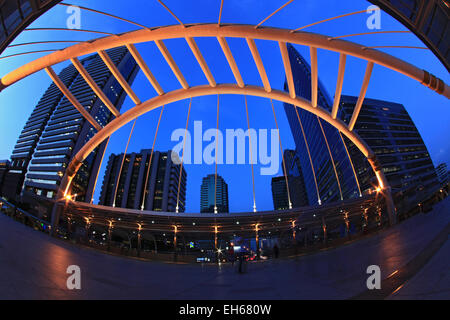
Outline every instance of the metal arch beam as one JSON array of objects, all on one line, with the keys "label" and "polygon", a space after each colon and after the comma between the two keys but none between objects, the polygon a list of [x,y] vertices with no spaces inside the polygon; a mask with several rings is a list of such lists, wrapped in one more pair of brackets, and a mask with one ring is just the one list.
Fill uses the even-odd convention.
[{"label": "metal arch beam", "polygon": [[141,103],[141,102],[121,73],[117,68],[109,56],[108,53],[103,50],[101,50],[97,52],[101,58],[110,71],[123,88],[133,101],[137,105]]},{"label": "metal arch beam", "polygon": [[378,64],[403,74],[415,80],[450,99],[450,87],[441,80],[433,76],[426,71],[386,53],[374,49],[370,49],[357,43],[308,32],[297,32],[293,33],[287,29],[283,29],[267,27],[255,29],[253,25],[221,25],[209,23],[185,26],[177,25],[162,27],[150,30],[146,29],[138,30],[94,40],[90,42],[81,43],[53,53],[29,63],[9,73],[1,79],[0,90],[28,76],[45,68],[76,57],[93,53],[98,51],[130,44],[169,39],[192,37],[222,37],[247,38],[285,42],[313,47],[337,52],[352,56]]},{"label": "metal arch beam", "polygon": [[246,38],[246,40],[258,70],[261,79],[265,89],[267,92],[271,92],[271,88],[269,80],[260,55],[256,45],[254,39],[250,38]]},{"label": "metal arch beam", "polygon": [[87,121],[99,132],[100,132],[102,128],[93,118],[90,114],[79,102],[76,98],[65,85],[51,67],[47,67],[45,70],[58,88],[59,88],[64,95],[70,102]]},{"label": "metal arch beam", "polygon": [[143,59],[139,52],[133,44],[130,44],[126,45],[131,54],[147,78],[154,88],[158,94],[159,95],[165,94],[164,93],[164,92],[160,85],[150,70],[148,66]]},{"label": "metal arch beam", "polygon": [[317,107],[318,103],[318,67],[317,48],[313,47],[310,47],[311,65],[311,100],[313,107]]},{"label": "metal arch beam", "polygon": [[339,65],[338,76],[335,95],[332,111],[332,119],[336,119],[338,112],[340,102],[341,98],[344,79],[346,62],[346,55],[341,53],[340,58]]},{"label": "metal arch beam", "polygon": [[186,80],[169,51],[162,40],[155,40],[155,43],[163,56],[181,85],[184,89],[188,89],[190,87],[189,86]]},{"label": "metal arch beam", "polygon": [[360,113],[367,91],[372,73],[374,65],[371,61],[367,65],[365,74],[360,94],[351,119],[348,127],[350,131],[353,131],[355,125]]},{"label": "metal arch beam", "polygon": [[296,93],[295,89],[291,64],[286,44],[287,43],[279,42],[279,45],[282,57],[285,70],[286,77],[289,90],[289,93],[291,98],[295,98],[296,97]]},{"label": "metal arch beam", "polygon": [[199,64],[209,83],[214,88],[217,84],[201,52],[198,46],[193,38],[186,38],[186,42],[187,42],[190,48]]},{"label": "metal arch beam", "polygon": [[234,84],[220,84],[215,87],[211,87],[207,85],[198,86],[187,89],[181,89],[169,92],[162,96],[157,96],[131,109],[109,123],[100,131],[87,143],[83,147],[75,156],[66,171],[65,181],[73,177],[84,160],[93,150],[116,131],[128,123],[140,116],[163,105],[167,105],[174,102],[186,99],[208,95],[229,94],[256,96],[281,101],[293,105],[310,112],[332,125],[350,139],[366,157],[370,158],[374,157],[374,154],[368,145],[355,133],[350,131],[345,123],[338,119],[332,119],[329,112],[320,107],[313,108],[309,101],[299,97],[295,98],[291,98],[288,93],[277,90],[273,90],[269,92],[260,87],[254,86],[246,86],[242,88]]},{"label": "metal arch beam", "polygon": [[231,51],[225,38],[221,37],[217,37],[218,41],[227,60],[237,83],[241,88],[245,86],[245,85],[238,67]]},{"label": "metal arch beam", "polygon": [[121,116],[120,115],[120,113],[108,98],[105,93],[101,90],[93,79],[78,59],[79,58],[72,58],[71,61],[83,78],[94,92],[101,100],[112,113],[115,117]]}]

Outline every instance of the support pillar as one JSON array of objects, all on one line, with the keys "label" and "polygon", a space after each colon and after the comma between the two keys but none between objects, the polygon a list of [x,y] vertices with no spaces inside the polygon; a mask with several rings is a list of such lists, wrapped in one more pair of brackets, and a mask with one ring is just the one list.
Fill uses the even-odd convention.
[{"label": "support pillar", "polygon": [[108,227],[108,237],[107,250],[110,251],[111,249],[112,232],[113,226],[113,225],[111,221]]},{"label": "support pillar", "polygon": [[177,252],[177,226],[174,226],[174,241],[173,239],[174,247],[174,251],[176,255]]},{"label": "support pillar", "polygon": [[381,165],[379,161],[374,154],[368,157],[368,160],[376,175],[379,185],[379,189],[377,189],[377,192],[381,192],[385,199],[386,203],[386,207],[390,225],[392,226],[396,224],[396,214],[395,205],[392,196],[391,192],[391,188],[383,171]]},{"label": "support pillar", "polygon": [[325,246],[327,243],[327,227],[324,217],[322,217],[322,226],[324,235],[323,242]]},{"label": "support pillar", "polygon": [[85,233],[85,240],[88,245],[89,242],[89,232],[90,222],[88,218],[86,218]]},{"label": "support pillar", "polygon": [[257,224],[255,228],[255,234],[256,246],[256,250],[257,258],[259,261],[260,257],[260,251],[259,234],[259,225]]},{"label": "support pillar", "polygon": [[51,218],[51,226],[50,235],[54,237],[57,235],[57,230],[59,226],[60,215],[61,213],[61,208],[59,204],[55,202],[52,209]]},{"label": "support pillar", "polygon": [[137,256],[140,257],[141,249],[141,232],[139,229],[137,236]]}]

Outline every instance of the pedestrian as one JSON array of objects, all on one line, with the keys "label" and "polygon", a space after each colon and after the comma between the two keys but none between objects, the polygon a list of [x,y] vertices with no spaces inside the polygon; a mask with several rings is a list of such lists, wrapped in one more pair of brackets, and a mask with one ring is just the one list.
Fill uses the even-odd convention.
[{"label": "pedestrian", "polygon": [[273,251],[275,259],[277,259],[279,255],[279,249],[277,244],[275,244],[273,248]]}]

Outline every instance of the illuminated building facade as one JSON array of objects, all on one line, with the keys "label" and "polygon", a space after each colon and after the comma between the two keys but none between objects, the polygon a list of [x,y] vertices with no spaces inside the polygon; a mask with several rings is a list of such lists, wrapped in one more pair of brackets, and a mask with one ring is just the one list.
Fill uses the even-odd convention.
[{"label": "illuminated building facade", "polygon": [[[175,212],[178,198],[178,212],[184,212],[186,204],[186,188],[187,176],[186,172],[182,166],[173,162],[171,151],[167,152],[154,151],[152,156],[151,150],[145,149],[138,153],[126,154],[124,160],[124,154],[117,155],[113,154],[110,156],[103,182],[99,204],[124,208],[135,209],[142,209],[150,211]],[[150,170],[147,169],[151,158]],[[180,170],[182,170],[181,179],[180,178]]]}]

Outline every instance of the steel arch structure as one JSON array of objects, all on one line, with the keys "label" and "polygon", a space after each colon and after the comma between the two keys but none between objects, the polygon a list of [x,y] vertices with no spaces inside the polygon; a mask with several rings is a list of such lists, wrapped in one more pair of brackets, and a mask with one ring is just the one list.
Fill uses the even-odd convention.
[{"label": "steel arch structure", "polygon": [[[329,123],[350,139],[368,159],[377,177],[380,187],[385,191],[389,215],[392,224],[395,220],[395,211],[387,180],[373,152],[367,145],[353,130],[355,124],[358,118],[375,64],[383,66],[410,77],[440,94],[450,98],[450,89],[448,85],[426,71],[385,53],[355,43],[318,34],[277,28],[235,24],[203,24],[185,25],[181,24],[150,29],[145,28],[117,35],[113,35],[87,42],[80,43],[35,60],[15,70],[1,78],[0,85],[1,90],[41,70],[45,70],[74,107],[99,131],[73,158],[64,175],[58,194],[59,200],[67,196],[73,179],[85,158],[102,142],[121,127],[143,114],[166,104],[184,99],[208,95],[232,94],[257,96],[282,101],[311,112]],[[53,71],[52,66],[68,60],[72,62],[92,89],[116,117],[112,122],[102,128],[81,105]],[[96,51],[133,101],[136,106],[122,115],[112,105],[106,96],[100,93],[94,81],[78,61],[79,57]],[[105,50],[126,45],[139,66],[154,88],[158,95],[143,103],[128,85],[110,59]],[[350,122],[348,126],[337,118],[347,55],[368,61],[359,99]],[[328,111],[317,104],[318,84],[317,48],[336,52],[340,54],[339,67],[335,98],[332,111]],[[308,101],[296,96],[291,68],[286,43],[308,46],[310,50],[312,75],[311,79],[312,99]],[[165,93],[155,77],[134,45],[142,42],[154,42],[170,67],[181,85],[181,89]],[[164,43],[164,39],[185,39],[200,66],[208,84],[191,88]],[[206,37],[217,39],[235,78],[237,84],[217,84],[215,79],[194,39]],[[278,43],[286,75],[289,93],[273,90],[257,47],[254,40],[274,41]],[[225,38],[236,38],[245,39],[251,52],[264,87],[246,85]]]},{"label": "steel arch structure", "polygon": [[[227,58],[233,56],[225,40],[225,37],[247,39],[251,48],[257,51],[254,40],[267,40],[282,43],[290,43],[307,46],[316,49],[323,49],[337,52],[343,55],[356,57],[388,68],[405,75],[417,81],[450,99],[450,87],[441,80],[428,72],[386,53],[352,42],[315,33],[268,27],[258,27],[251,25],[232,24],[222,25],[211,23],[189,25],[176,25],[154,28],[141,29],[117,35],[110,36],[91,41],[80,43],[37,59],[17,69],[2,77],[0,81],[0,90],[1,90],[28,76],[51,66],[80,56],[103,51],[110,48],[146,42],[154,41],[160,50],[166,52],[165,57],[171,58],[170,54],[162,41],[172,39],[185,38],[197,58],[211,85],[212,76],[195,42],[194,37],[210,37],[217,38]],[[237,78],[238,83],[242,86],[242,82],[237,75],[238,70],[236,65],[229,60],[234,74]],[[185,89],[187,85],[183,76],[179,80]],[[255,61],[260,68],[262,61]],[[266,87],[268,80],[263,78]],[[177,75],[182,76],[178,69]]]}]

